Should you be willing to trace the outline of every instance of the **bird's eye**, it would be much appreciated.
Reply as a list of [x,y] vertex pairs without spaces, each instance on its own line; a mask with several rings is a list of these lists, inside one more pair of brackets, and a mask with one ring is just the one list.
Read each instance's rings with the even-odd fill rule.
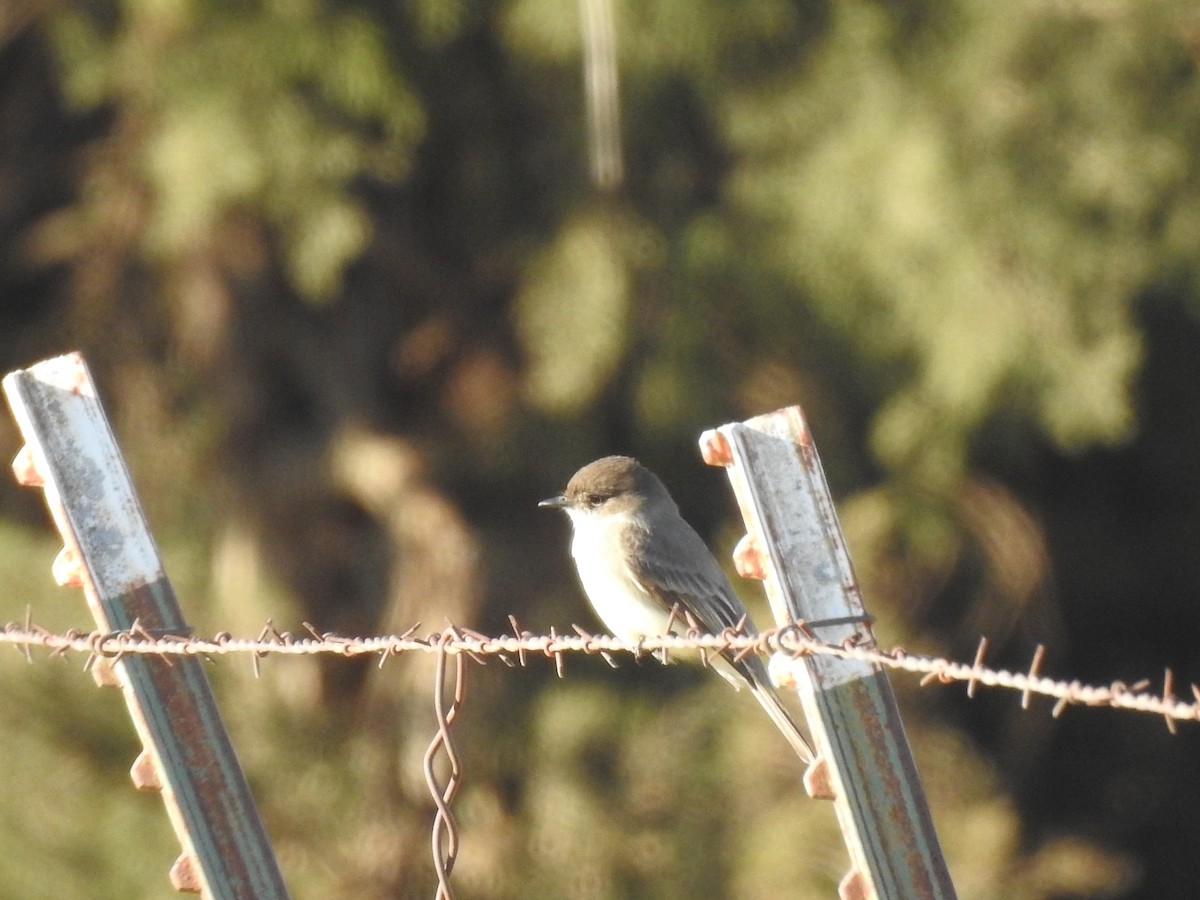
[[604,494],[595,492],[588,492],[584,498],[585,504],[590,508],[594,508],[602,504],[606,498]]

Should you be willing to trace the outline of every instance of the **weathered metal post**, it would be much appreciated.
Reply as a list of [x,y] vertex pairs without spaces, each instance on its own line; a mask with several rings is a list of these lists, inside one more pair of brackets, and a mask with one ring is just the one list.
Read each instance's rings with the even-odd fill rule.
[[[786,665],[797,685],[819,755],[804,779],[811,795],[832,798],[851,858],[851,870],[839,885],[841,897],[889,900],[948,900],[955,896],[887,675],[879,664],[812,654]],[[700,446],[706,462],[726,467],[747,526],[747,535],[734,554],[740,573],[763,579],[777,626],[803,622],[823,641],[873,647],[875,642],[817,452],[800,408],[792,407],[705,433]]]
[[[26,443],[12,465],[20,483],[44,488],[48,506],[65,544],[52,569],[59,584],[82,587],[100,631],[182,636],[189,633],[83,357],[72,353],[6,375],[2,385]],[[200,659],[188,656],[168,658],[134,654],[102,661],[94,668],[98,681],[117,679],[144,747],[130,774],[139,789],[160,789],[183,851],[169,873],[174,887],[218,900],[271,900],[288,897],[285,885],[243,774],[225,730]]]

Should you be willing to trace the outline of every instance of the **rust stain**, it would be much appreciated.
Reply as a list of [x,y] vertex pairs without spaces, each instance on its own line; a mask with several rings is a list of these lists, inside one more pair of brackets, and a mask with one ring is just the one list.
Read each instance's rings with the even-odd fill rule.
[[731,447],[725,434],[720,429],[711,429],[703,432],[699,443],[701,455],[705,463],[711,466],[722,467],[730,467],[734,461]]
[[732,556],[736,571],[741,577],[756,580],[765,580],[768,574],[765,554],[760,540],[755,536],[746,533],[738,542],[733,552]]
[[29,444],[24,444],[13,459],[12,468],[16,481],[21,485],[29,487],[43,487],[45,483],[45,478],[43,473],[37,465],[35,454]]
[[70,546],[64,546],[56,556],[51,566],[52,576],[58,585],[64,587],[80,588],[84,586],[84,570],[77,550]]
[[171,867],[169,875],[171,883],[174,889],[182,893],[202,893],[202,886],[194,859],[187,853],[180,855]]
[[158,772],[158,768],[151,752],[144,749],[137,757],[130,771],[130,776],[136,788],[143,791],[161,791],[163,786]]
[[815,799],[835,800],[837,796],[831,781],[828,763],[824,756],[818,755],[817,759],[809,766],[803,778],[804,787],[809,796]]

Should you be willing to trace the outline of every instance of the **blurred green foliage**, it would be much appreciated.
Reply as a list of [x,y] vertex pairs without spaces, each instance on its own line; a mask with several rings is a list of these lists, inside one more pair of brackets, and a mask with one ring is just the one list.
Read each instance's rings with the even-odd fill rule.
[[328,299],[337,291],[344,268],[364,251],[371,232],[369,216],[347,190],[355,178],[403,179],[422,131],[423,111],[388,57],[386,37],[366,13],[305,2],[238,4],[149,1],[123,4],[115,17],[101,16],[97,7],[66,10],[48,22],[63,69],[65,98],[78,109],[111,106],[138,131],[138,169],[151,196],[143,238],[144,250],[154,257],[177,257],[208,238],[222,217],[240,209],[263,217],[279,231],[285,265],[296,289],[307,298]]
[[[0,353],[9,368],[79,346],[91,361],[187,611],[200,631],[255,632],[265,619],[359,634],[451,620],[485,631],[593,624],[568,570],[566,524],[534,508],[583,462],[609,452],[635,453],[664,476],[688,517],[726,554],[738,534],[720,476],[701,469],[693,443],[701,429],[799,401],[811,419],[882,642],[964,657],[987,632],[998,663],[1021,667],[1043,642],[1061,675],[1132,680],[1171,665],[1182,683],[1200,680],[1194,647],[1200,523],[1200,363],[1199,21],[1193,3],[747,0],[596,1],[614,17],[626,183],[611,191],[589,184],[581,4],[425,0],[404,4],[310,0],[95,0],[0,19]],[[455,881],[460,897],[770,897],[832,895],[847,865],[831,810],[804,797],[786,748],[746,700],[690,668],[570,660],[563,682],[545,661],[526,670],[474,667],[459,731],[466,781],[457,806],[464,838]],[[1193,737],[1082,711],[1060,722],[1012,703],[917,692],[901,681],[902,706],[962,898],[1189,897],[1199,882]],[[433,728],[428,660],[393,660],[380,670],[339,661],[270,660],[257,682],[240,659],[211,668],[228,721],[296,898],[430,896],[429,802],[419,765]],[[156,798],[136,795],[125,780],[136,742],[113,694],[98,694],[73,661],[26,661],[2,657],[4,765],[0,767],[0,897],[163,896],[175,844]],[[87,628],[82,600],[47,587],[54,546],[30,497],[0,486],[0,618]]]
[[540,257],[534,259],[514,306],[515,330],[524,347],[528,363],[526,383],[532,404],[549,412],[578,414],[595,401],[604,384],[614,377],[623,355],[630,301],[630,273],[619,247],[613,245],[613,230],[603,216],[567,225]]

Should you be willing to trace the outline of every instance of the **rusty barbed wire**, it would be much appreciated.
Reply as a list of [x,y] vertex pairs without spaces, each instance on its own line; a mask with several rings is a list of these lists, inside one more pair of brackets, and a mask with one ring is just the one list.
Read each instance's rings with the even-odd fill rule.
[[[111,632],[69,630],[60,634],[35,624],[28,609],[23,623],[7,623],[0,632],[0,644],[8,643],[33,662],[33,648],[48,649],[50,658],[73,652],[87,653],[86,670],[102,659],[115,661],[129,654],[209,656],[239,653],[249,654],[257,678],[263,656],[334,654],[350,657],[376,654],[380,668],[391,657],[410,652],[436,653],[433,692],[437,729],[423,757],[423,775],[436,808],[431,829],[431,850],[437,881],[435,900],[454,900],[450,879],[460,848],[460,833],[452,805],[464,778],[462,760],[451,731],[465,701],[465,664],[468,657],[483,666],[492,657],[510,666],[528,666],[531,654],[553,660],[557,675],[563,678],[566,654],[601,655],[612,667],[618,667],[617,654],[656,654],[665,663],[672,652],[696,652],[705,665],[713,653],[784,655],[794,660],[813,653],[860,660],[921,675],[920,684],[965,682],[967,696],[973,698],[981,686],[1019,691],[1021,707],[1027,709],[1034,694],[1055,699],[1051,714],[1057,718],[1069,705],[1100,706],[1162,715],[1173,734],[1178,720],[1200,720],[1200,687],[1192,685],[1193,704],[1175,698],[1173,672],[1165,670],[1161,695],[1146,693],[1150,680],[1099,686],[1047,678],[1041,674],[1046,649],[1039,644],[1024,674],[986,667],[987,637],[981,638],[972,664],[853,643],[833,644],[819,640],[805,622],[749,636],[732,627],[717,635],[700,633],[693,625],[684,636],[645,637],[634,645],[572,625],[573,635],[560,634],[553,628],[544,636],[522,629],[511,615],[512,635],[490,636],[448,623],[444,630],[419,637],[420,622],[399,634],[353,637],[320,631],[305,622],[303,635],[280,630],[269,620],[256,638],[237,638],[224,631],[210,638],[146,628],[136,621],[128,630]],[[439,755],[449,764],[444,783],[436,770]],[[452,656],[454,668],[447,705],[447,671]]]
[[1173,731],[1175,721],[1200,721],[1200,686],[1190,685],[1193,702],[1186,702],[1175,696],[1173,674],[1165,670],[1162,693],[1147,693],[1151,680],[1090,685],[1077,680],[1055,680],[1041,674],[1045,651],[1040,645],[1026,672],[1013,672],[984,665],[988,639],[982,638],[972,663],[962,663],[938,657],[909,653],[901,648],[882,650],[871,646],[831,644],[817,639],[803,622],[749,636],[730,629],[719,635],[690,632],[684,636],[647,637],[632,645],[612,636],[595,634],[573,624],[574,634],[563,634],[552,628],[544,636],[522,629],[511,616],[512,635],[489,636],[458,625],[420,637],[420,622],[399,634],[357,637],[321,632],[306,623],[303,635],[280,630],[269,620],[256,638],[237,638],[224,631],[207,638],[185,633],[168,633],[142,627],[139,623],[119,632],[50,631],[27,620],[23,623],[7,623],[0,632],[0,644],[10,644],[32,661],[32,648],[46,649],[52,657],[74,652],[89,654],[85,669],[101,658],[118,659],[127,654],[220,656],[230,654],[250,654],[256,673],[263,656],[333,654],[347,656],[379,656],[379,666],[404,653],[421,652],[468,656],[481,665],[493,657],[510,666],[527,666],[531,655],[552,659],[561,678],[567,654],[601,655],[612,666],[618,654],[697,652],[703,658],[714,652],[781,654],[796,658],[813,653],[860,660],[922,676],[920,684],[966,682],[968,696],[974,697],[980,686],[1019,692],[1023,709],[1035,694],[1055,700],[1051,715],[1058,716],[1069,706],[1106,707],[1163,716]]

